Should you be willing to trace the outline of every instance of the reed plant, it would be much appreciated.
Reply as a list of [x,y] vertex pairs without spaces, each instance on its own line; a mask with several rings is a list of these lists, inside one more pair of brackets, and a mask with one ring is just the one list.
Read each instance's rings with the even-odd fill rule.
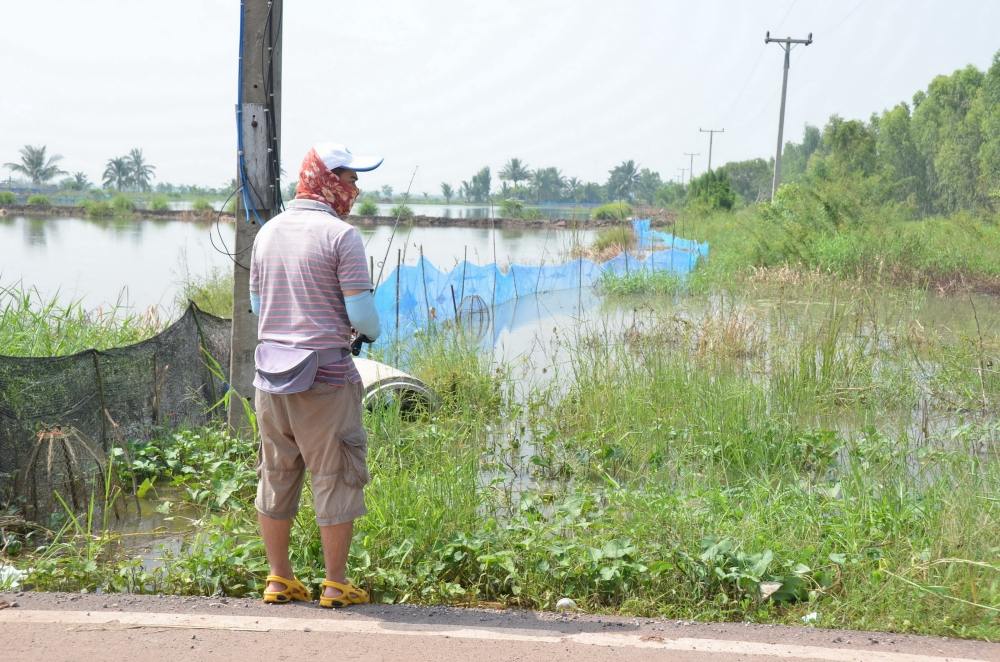
[[80,300],[66,299],[57,293],[50,296],[44,295],[35,288],[28,288],[18,282],[0,287],[0,354],[10,356],[53,356],[66,355],[92,348],[105,349],[134,343],[152,336],[163,328],[163,323],[154,309],[140,314],[130,311],[122,299],[111,306],[88,310]]

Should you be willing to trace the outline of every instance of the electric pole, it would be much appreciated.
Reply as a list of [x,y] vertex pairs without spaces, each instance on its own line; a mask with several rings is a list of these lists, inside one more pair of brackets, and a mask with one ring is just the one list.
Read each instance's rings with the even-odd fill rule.
[[686,171],[687,173],[687,169],[681,168],[677,168],[680,173],[680,182],[683,187],[684,185],[684,175]]
[[788,37],[781,39],[772,39],[768,30],[765,40],[765,44],[774,43],[780,44],[784,51],[784,65],[777,144],[772,187],[772,200],[780,182],[782,145],[783,147],[783,126],[785,113],[788,72],[790,65],[790,52],[793,44],[802,44],[807,46],[813,42],[811,32],[806,39],[795,39]]
[[[254,350],[257,344],[257,317],[251,313],[249,299],[249,274],[251,251],[254,239],[261,225],[280,211],[280,120],[282,0],[245,0],[241,3],[239,79],[239,99],[236,107],[238,136],[237,175],[236,238],[232,256],[234,280],[229,385],[253,407]],[[243,405],[234,398],[229,401],[228,424],[236,430],[247,430],[249,425]]]
[[699,132],[705,133],[709,133],[710,137],[710,143],[709,148],[707,169],[711,172],[712,153],[712,149],[713,143],[714,133],[721,133],[725,131],[725,128],[719,129],[709,129],[707,130],[699,128]]
[[693,160],[694,156],[700,155],[700,153],[686,153],[685,151],[684,155],[690,156],[690,160],[688,172],[688,181],[690,182],[693,178]]

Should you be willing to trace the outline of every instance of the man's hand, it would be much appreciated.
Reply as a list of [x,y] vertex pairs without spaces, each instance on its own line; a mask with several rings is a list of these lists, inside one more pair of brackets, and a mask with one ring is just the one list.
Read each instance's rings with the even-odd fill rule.
[[351,352],[353,356],[359,356],[362,348],[362,343],[372,343],[373,340],[362,334],[358,334],[354,339],[351,344]]

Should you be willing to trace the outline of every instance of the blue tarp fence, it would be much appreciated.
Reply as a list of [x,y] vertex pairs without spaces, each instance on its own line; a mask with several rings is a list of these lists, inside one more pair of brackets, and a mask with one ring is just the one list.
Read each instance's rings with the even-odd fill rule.
[[498,264],[476,265],[464,260],[448,271],[441,271],[422,256],[415,265],[403,265],[389,273],[379,285],[375,294],[376,307],[380,316],[385,341],[405,337],[426,326],[430,320],[445,321],[481,308],[491,309],[516,298],[554,291],[594,287],[606,273],[623,275],[643,270],[672,272],[683,277],[693,270],[698,260],[708,255],[708,245],[652,229],[650,219],[633,220],[633,230],[637,239],[637,252],[624,252],[605,262],[597,262],[584,258],[577,258],[563,263],[530,265],[512,264],[503,269]]

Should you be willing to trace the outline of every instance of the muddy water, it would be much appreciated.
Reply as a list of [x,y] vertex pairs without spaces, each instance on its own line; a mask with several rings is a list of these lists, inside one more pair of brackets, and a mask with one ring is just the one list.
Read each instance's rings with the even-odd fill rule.
[[195,530],[196,519],[199,515],[198,509],[191,507],[181,507],[184,497],[180,490],[169,488],[161,488],[143,498],[130,501],[127,515],[112,528],[121,535],[119,552],[126,557],[140,557],[144,568],[150,571],[162,566],[165,554],[177,555],[187,536]]
[[[20,282],[26,287],[36,287],[43,296],[80,299],[86,308],[106,307],[120,301],[136,312],[157,306],[167,319],[175,313],[183,282],[234,268],[225,252],[233,250],[234,226],[176,220],[40,218],[0,217],[0,286]],[[517,262],[531,264],[561,260],[575,242],[590,243],[594,233],[559,229],[509,229],[400,227],[393,236],[390,225],[363,230],[367,253],[379,264],[387,257],[386,274],[395,266],[397,256],[404,257],[406,263],[415,264],[422,247],[427,258],[440,268],[449,268],[467,255],[470,262],[481,264]]]

